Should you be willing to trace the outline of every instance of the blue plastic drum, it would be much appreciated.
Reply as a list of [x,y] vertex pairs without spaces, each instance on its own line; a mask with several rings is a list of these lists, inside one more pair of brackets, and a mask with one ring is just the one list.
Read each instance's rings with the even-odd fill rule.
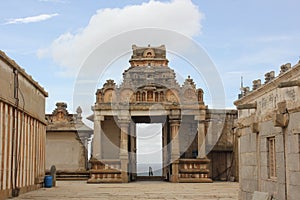
[[52,176],[45,176],[44,181],[44,187],[49,188],[53,187],[52,186]]

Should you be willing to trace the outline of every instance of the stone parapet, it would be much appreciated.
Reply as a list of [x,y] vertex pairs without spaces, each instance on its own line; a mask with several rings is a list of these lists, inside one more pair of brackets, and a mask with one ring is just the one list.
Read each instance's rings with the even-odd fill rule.
[[209,172],[208,165],[210,161],[209,159],[205,158],[196,159],[179,159],[179,182],[184,182],[211,183],[212,181],[208,176]]
[[105,160],[98,160],[94,158],[93,157],[90,161],[92,167],[90,171],[90,179],[88,179],[87,183],[122,183],[122,177],[121,166],[121,162],[119,159]]

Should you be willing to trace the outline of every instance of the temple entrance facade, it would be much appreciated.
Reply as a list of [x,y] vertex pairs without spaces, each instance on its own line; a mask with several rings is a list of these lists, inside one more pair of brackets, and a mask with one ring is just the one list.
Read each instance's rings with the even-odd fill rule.
[[208,175],[209,173],[208,166],[210,162],[206,155],[206,134],[208,130],[208,124],[207,107],[203,101],[203,90],[197,87],[189,76],[182,85],[177,84],[175,72],[168,65],[168,61],[166,57],[166,50],[164,45],[157,47],[139,47],[132,45],[133,53],[130,60],[130,67],[123,74],[123,81],[118,87],[113,80],[107,80],[103,87],[96,92],[96,102],[93,108],[94,113],[91,119],[94,123],[94,135],[92,149],[92,158],[89,160],[92,166],[90,178],[87,183],[115,183],[135,181],[137,177],[137,146],[136,125],[139,123],[162,123],[162,175],[165,180],[172,182],[212,182]]

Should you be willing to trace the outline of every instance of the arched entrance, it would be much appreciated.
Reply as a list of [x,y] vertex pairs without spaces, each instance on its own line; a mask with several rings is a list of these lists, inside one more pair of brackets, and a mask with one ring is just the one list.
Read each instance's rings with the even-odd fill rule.
[[133,44],[133,54],[130,60],[131,67],[123,73],[123,83],[118,87],[113,80],[108,80],[103,86],[103,88],[97,90],[96,97],[96,102],[93,108],[94,133],[92,157],[90,161],[92,165],[91,176],[87,183],[122,182],[127,182],[136,180],[137,175],[136,134],[136,123],[162,123],[162,157],[163,169],[162,176],[167,180],[171,182],[212,182],[208,177],[209,170],[206,168],[209,161],[206,157],[205,146],[205,134],[206,107],[203,101],[203,93],[202,89],[197,89],[192,79],[188,77],[182,86],[177,83],[174,70],[170,69],[166,57],[166,51],[164,46],[156,47],[138,47]]

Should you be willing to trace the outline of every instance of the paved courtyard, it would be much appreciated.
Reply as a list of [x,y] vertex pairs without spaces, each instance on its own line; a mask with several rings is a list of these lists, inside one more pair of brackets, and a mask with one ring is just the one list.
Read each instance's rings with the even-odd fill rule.
[[16,199],[24,199],[43,200],[70,199],[99,200],[104,200],[108,199],[117,200],[127,200],[131,199],[133,200],[144,199],[148,200],[153,199],[168,199],[181,200],[186,199],[191,200],[195,199],[200,200],[216,199],[221,200],[233,200],[238,198],[238,183],[226,182],[204,183],[180,183],[180,184],[164,182],[137,182],[125,184],[87,184],[83,181],[59,181],[56,188],[44,188],[21,195]]

